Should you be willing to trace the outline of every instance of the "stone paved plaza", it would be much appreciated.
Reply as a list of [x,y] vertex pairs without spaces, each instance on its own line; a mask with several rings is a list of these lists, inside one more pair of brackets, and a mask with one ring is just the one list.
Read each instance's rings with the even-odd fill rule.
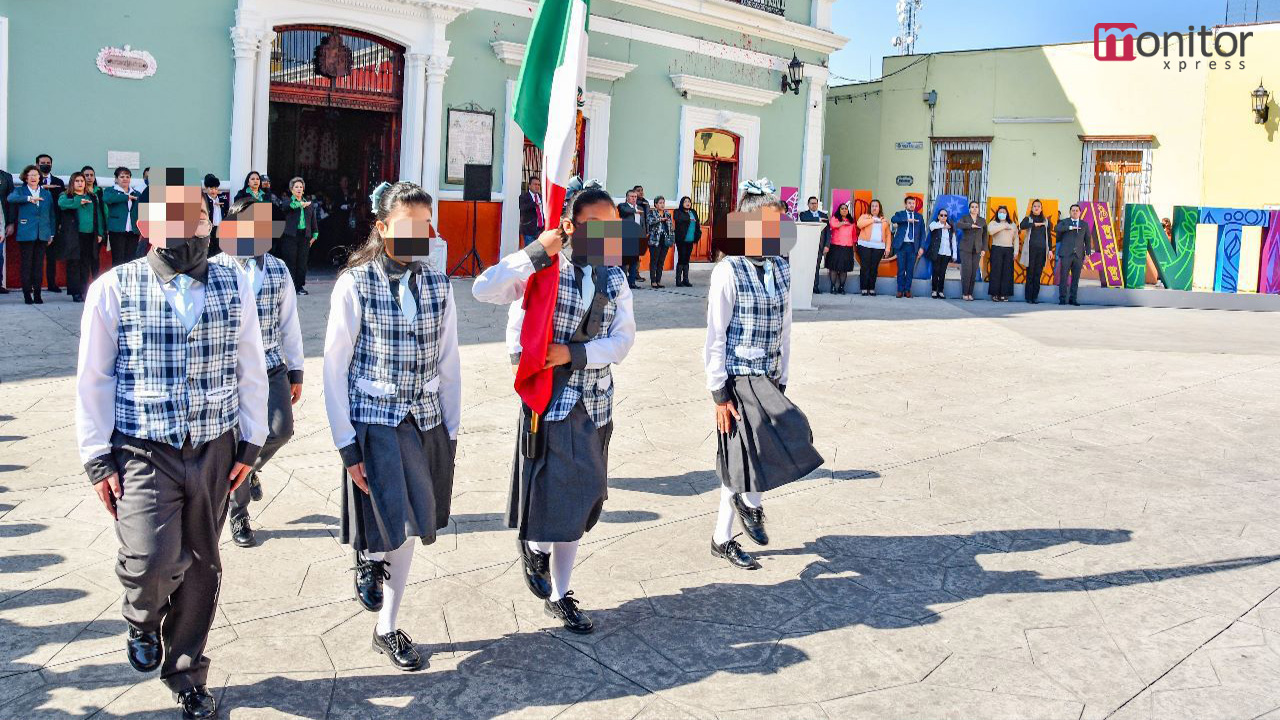
[[[295,438],[262,475],[267,497],[253,506],[260,547],[242,551],[224,538],[221,604],[208,649],[224,717],[366,718],[1034,718],[1280,718],[1280,321],[1274,314],[1128,308],[1077,308],[822,296],[820,310],[797,315],[790,394],[807,413],[827,463],[817,474],[765,499],[773,543],[758,553],[764,568],[752,573],[732,569],[707,551],[718,495],[709,397],[702,387],[703,289],[637,292],[638,342],[619,369],[609,503],[579,556],[574,588],[598,630],[584,639],[553,628],[522,584],[513,533],[502,522],[516,411],[501,338],[503,311],[471,301],[468,281],[458,281],[464,378],[464,407],[451,526],[435,545],[420,547],[400,622],[431,658],[428,671],[397,674],[368,645],[374,619],[351,598],[351,554],[336,541],[338,464],[324,419],[319,373],[329,286],[322,278],[302,302],[308,378]],[[74,440],[73,380],[79,308],[60,295],[32,308],[10,294],[0,306],[0,718],[177,718],[176,708],[155,675],[137,675],[125,660],[113,531],[79,467]]]

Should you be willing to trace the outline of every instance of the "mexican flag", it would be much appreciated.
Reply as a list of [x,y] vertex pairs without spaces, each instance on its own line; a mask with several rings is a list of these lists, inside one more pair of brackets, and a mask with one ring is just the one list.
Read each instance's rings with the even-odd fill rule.
[[[546,225],[549,230],[558,224],[576,148],[578,102],[585,80],[588,38],[589,0],[542,0],[535,16],[516,93],[514,119],[527,138],[543,152],[543,182]],[[559,267],[556,263],[531,277],[524,296],[525,317],[521,332],[522,354],[515,381],[515,390],[534,413],[542,414],[551,400],[552,372],[544,369],[548,345],[551,341],[559,280]]]

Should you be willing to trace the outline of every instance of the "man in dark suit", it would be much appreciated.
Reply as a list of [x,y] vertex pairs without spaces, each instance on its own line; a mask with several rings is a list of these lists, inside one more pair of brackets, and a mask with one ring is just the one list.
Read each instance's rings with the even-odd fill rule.
[[213,227],[210,236],[208,256],[213,257],[221,253],[216,230],[229,209],[229,195],[221,191],[221,180],[211,173],[205,176],[203,182],[203,201]]
[[[820,203],[817,197],[810,196],[807,202],[807,209],[799,213],[798,220],[802,222],[817,222],[828,223],[829,217],[827,213],[820,210]],[[819,285],[820,272],[829,243],[829,225],[824,228],[820,237],[820,245],[817,257],[814,279],[813,294],[822,294]]]
[[[53,159],[48,153],[37,155],[35,163],[41,175],[40,185],[49,191],[53,198],[55,205],[59,197],[65,190],[65,182],[53,174]],[[55,250],[56,245],[46,249],[46,283],[48,292],[58,294],[63,293],[57,282],[57,270],[58,254]],[[56,212],[54,221],[58,220]]]
[[[645,213],[641,210],[638,204],[637,191],[633,189],[627,192],[626,201],[617,206],[620,219],[624,221],[636,223],[640,229],[639,233],[642,238],[640,243],[642,247],[647,244],[643,238],[647,233],[647,221]],[[623,268],[626,272],[630,289],[639,289],[639,282],[638,257],[625,260]]]
[[13,192],[14,184],[12,173],[0,168],[0,294],[8,294],[9,290],[6,286],[6,277],[5,270],[7,263],[8,236],[12,234],[16,215],[7,205],[7,198]]
[[1093,252],[1090,226],[1081,219],[1081,207],[1073,203],[1070,207],[1070,219],[1061,219],[1055,228],[1057,238],[1056,255],[1059,271],[1059,305],[1069,304],[1079,306],[1077,299],[1078,288],[1084,257]]
[[529,179],[526,191],[519,196],[520,225],[519,230],[522,240],[522,246],[530,244],[545,230],[545,222],[546,214],[543,202],[541,183],[538,175],[532,175]]

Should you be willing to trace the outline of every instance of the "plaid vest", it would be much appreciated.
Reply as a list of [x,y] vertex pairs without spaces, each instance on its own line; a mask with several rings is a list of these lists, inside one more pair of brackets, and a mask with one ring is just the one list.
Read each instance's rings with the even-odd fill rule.
[[726,369],[729,376],[756,375],[777,378],[781,373],[781,334],[786,301],[789,294],[790,274],[788,261],[778,257],[769,258],[773,264],[777,288],[776,295],[771,298],[766,295],[764,285],[756,267],[745,257],[730,257],[725,259],[733,270],[737,298],[733,314],[726,332]]
[[189,438],[192,446],[199,446],[239,426],[237,354],[242,312],[236,270],[213,264],[208,265],[204,310],[195,327],[188,333],[168,303],[159,281],[145,257],[122,265],[115,270],[121,290],[120,319],[117,334],[115,428],[123,434],[179,447]]
[[[256,296],[256,305],[262,338],[267,369],[271,370],[284,362],[281,351],[282,339],[280,307],[288,271],[287,267],[280,259],[265,253],[262,257],[265,266],[258,270],[264,274],[262,287]],[[209,263],[215,263],[245,271],[248,259],[221,253],[209,259]]]
[[361,326],[348,375],[351,420],[358,422],[396,427],[411,413],[420,430],[427,431],[443,422],[438,390],[439,335],[441,331],[441,318],[447,302],[449,282],[445,275],[424,265],[418,274],[418,312],[412,325],[404,319],[398,302],[392,295],[388,278],[379,262],[374,261],[348,270],[354,279],[362,310]]
[[[559,396],[553,399],[544,415],[546,421],[558,421],[566,418],[578,402],[582,401],[586,410],[597,427],[603,427],[612,421],[613,380],[610,366],[600,368],[575,370]],[[567,262],[560,265],[560,281],[554,318],[553,343],[567,344],[580,327],[591,303],[591,297],[584,300],[576,286],[573,265]],[[627,277],[621,268],[609,267],[606,292],[608,300],[603,312],[599,329],[594,338],[605,337],[616,314],[616,298]]]

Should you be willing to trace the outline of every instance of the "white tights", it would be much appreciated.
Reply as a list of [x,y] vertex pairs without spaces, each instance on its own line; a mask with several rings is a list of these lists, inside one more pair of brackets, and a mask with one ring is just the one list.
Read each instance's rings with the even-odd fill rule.
[[382,608],[379,612],[376,632],[381,635],[385,635],[397,629],[397,618],[400,605],[403,598],[413,558],[417,538],[411,537],[398,549],[384,553],[365,553],[368,560],[381,560],[387,563],[386,568],[390,576],[383,584],[384,598]]
[[565,542],[544,542],[526,541],[529,548],[535,551],[550,555],[550,567],[552,586],[552,593],[549,599],[554,602],[560,600],[570,589],[570,583],[578,549],[579,541]]
[[[731,540],[734,521],[736,517],[736,511],[733,506],[732,499],[735,493],[730,489],[722,486],[722,490],[717,521],[713,537],[714,543],[721,545]],[[760,508],[762,501],[762,492],[746,492],[740,494],[744,505],[753,508]]]

